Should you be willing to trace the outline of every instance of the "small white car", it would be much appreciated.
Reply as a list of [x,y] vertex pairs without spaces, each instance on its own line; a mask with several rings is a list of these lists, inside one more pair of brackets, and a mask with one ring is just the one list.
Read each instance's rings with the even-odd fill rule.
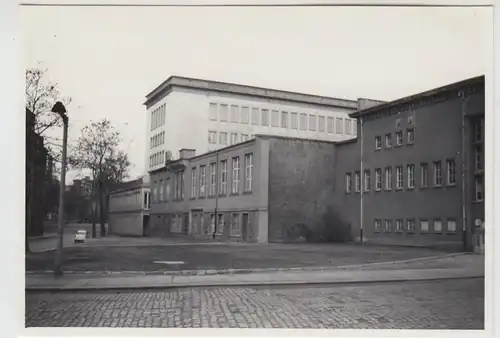
[[87,232],[84,230],[78,230],[75,235],[74,239],[74,243],[84,243],[85,240],[87,236]]

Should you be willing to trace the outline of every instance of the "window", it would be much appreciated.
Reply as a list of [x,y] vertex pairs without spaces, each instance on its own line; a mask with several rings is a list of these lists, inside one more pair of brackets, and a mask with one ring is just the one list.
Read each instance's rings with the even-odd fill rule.
[[401,166],[397,166],[396,169],[396,175],[397,181],[396,188],[398,189],[402,189],[403,187],[403,167]]
[[228,139],[227,132],[220,132],[219,135],[219,144],[223,145],[227,145],[228,141]]
[[345,177],[346,177],[346,188],[345,188],[347,193],[350,193],[352,189],[352,177],[351,173],[347,173]]
[[456,221],[454,220],[448,220],[447,223],[447,232],[456,232]]
[[407,220],[407,231],[410,232],[414,232],[415,230],[415,221],[413,220]]
[[312,131],[316,131],[317,124],[316,115],[309,115],[309,130]]
[[396,232],[403,232],[403,221],[401,220],[396,220]]
[[385,225],[384,230],[386,232],[391,232],[392,230],[392,221],[390,220],[385,220],[384,225]]
[[220,235],[223,234],[225,225],[225,221],[224,216],[223,214],[219,214],[218,216],[217,229],[213,228],[212,230],[212,234],[216,229],[216,234]]
[[377,169],[375,169],[376,188],[377,191],[380,191],[382,188],[382,184],[381,169],[379,168]]
[[441,161],[437,161],[435,162],[434,163],[434,184],[435,186],[439,186],[442,185],[442,178],[441,165]]
[[216,181],[216,165],[215,163],[211,163],[210,166],[210,176],[211,174],[210,181],[210,187],[209,194],[210,196],[214,196],[215,195]]
[[235,194],[239,193],[240,172],[240,164],[239,157],[234,157],[232,160],[232,193]]
[[279,111],[275,110],[272,110],[271,117],[271,126],[274,127],[279,127]]
[[239,222],[239,214],[237,213],[233,213],[231,216],[231,229],[230,227],[231,232],[231,236],[240,236],[241,234],[241,230]]
[[209,119],[215,121],[217,120],[217,111],[218,107],[217,103],[210,103],[209,106]]
[[352,133],[353,135],[357,135],[357,122],[354,118],[351,123],[352,125]]
[[248,140],[248,134],[241,134],[241,142],[244,142]]
[[282,111],[281,114],[281,127],[284,128],[288,128],[288,112]]
[[392,146],[392,134],[386,134],[385,137],[385,147],[387,148],[391,148]]
[[209,143],[211,144],[215,144],[217,141],[217,132],[215,131],[209,131]]
[[484,199],[484,194],[483,177],[480,176],[475,178],[475,197],[476,201],[483,201]]
[[251,121],[252,125],[258,125],[259,123],[259,108],[252,108],[251,117]]
[[334,133],[334,118],[332,117],[327,117],[327,132],[330,133]]
[[239,112],[239,106],[233,105],[231,105],[231,122],[234,123],[238,123],[240,119]]
[[434,220],[434,232],[442,232],[442,224],[441,220]]
[[174,175],[175,186],[174,193],[174,200],[179,200],[183,198],[183,192],[184,182],[183,184],[184,176],[184,171],[176,171]]
[[300,130],[306,130],[307,128],[307,115],[303,113],[301,113],[299,119],[300,117],[299,125],[300,123]]
[[429,224],[427,220],[421,220],[420,223],[420,231],[421,233],[425,233],[429,231]]
[[480,146],[476,146],[478,147],[475,147],[475,167],[476,171],[484,170],[483,169],[483,151],[481,147]]
[[249,122],[249,107],[243,107],[245,106],[241,107],[241,111],[240,122],[243,124],[248,124]]
[[261,125],[264,126],[269,126],[269,110],[267,109],[262,109],[261,112]]
[[177,233],[178,225],[177,223],[178,219],[177,215],[172,215],[171,218],[171,223],[170,228],[171,232],[176,233]]
[[202,166],[200,166],[200,178],[199,180],[200,184],[199,197],[204,197],[205,195],[206,177],[206,166],[204,165]]
[[191,198],[195,198],[196,196],[196,188],[197,168],[195,167],[192,168],[191,176],[192,180],[191,181]]
[[345,125],[344,131],[345,129],[345,134],[351,134],[351,121],[349,119],[345,119],[344,121]]
[[318,128],[319,132],[325,132],[325,117],[323,116],[318,116]]
[[336,133],[338,134],[342,134],[343,132],[343,123],[342,118],[336,118]]
[[381,230],[381,221],[379,220],[375,220],[374,223],[374,228],[375,232],[380,232]]
[[164,189],[163,180],[160,180],[159,183],[159,202],[163,202],[164,200]]
[[428,164],[426,163],[422,163],[421,166],[421,187],[425,188],[426,187],[428,186]]
[[148,192],[145,192],[144,195],[144,205],[145,209],[150,209],[150,196]]
[[244,191],[247,192],[251,192],[252,190],[253,167],[253,155],[254,154],[250,153],[245,155],[245,187]]
[[397,133],[396,131],[396,144],[397,146],[401,146],[403,143],[403,136],[402,131],[398,131]]
[[227,122],[228,120],[228,105],[226,104],[221,104],[219,108],[219,120],[223,122]]
[[371,183],[370,170],[365,170],[364,173],[364,191],[370,191],[371,185]]
[[228,171],[227,164],[227,160],[223,160],[220,162],[221,166],[221,171],[220,186],[219,195],[226,195],[227,193],[227,169]]
[[294,112],[292,112],[291,115],[291,128],[294,129],[298,129],[298,113]]
[[210,233],[213,234],[215,230],[215,214],[210,214],[209,217],[209,221]]
[[231,142],[230,144],[232,145],[238,143],[238,134],[236,133],[231,133]]
[[447,160],[447,184],[450,185],[456,184],[456,165],[455,160]]
[[385,189],[387,190],[391,190],[392,188],[392,169],[391,167],[387,167],[386,169],[385,167]]
[[415,165],[411,164],[407,165],[408,184],[408,188],[413,189],[415,186]]
[[409,144],[413,144],[414,142],[414,130],[413,128],[409,128],[408,130],[407,128],[407,143]]
[[382,137],[380,136],[375,136],[375,149],[378,150],[382,148]]
[[481,142],[483,141],[484,133],[484,119],[480,119],[482,120],[476,121],[474,122],[473,127],[473,138],[474,142]]
[[355,192],[360,192],[360,172],[355,172]]

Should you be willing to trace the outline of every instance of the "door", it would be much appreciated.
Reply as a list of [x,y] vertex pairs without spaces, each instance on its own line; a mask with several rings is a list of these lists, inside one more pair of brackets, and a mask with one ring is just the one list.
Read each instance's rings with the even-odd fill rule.
[[143,218],[143,236],[149,236],[149,215],[144,215]]
[[248,230],[249,224],[249,216],[247,213],[243,213],[242,216],[242,237],[243,241],[248,241],[249,239],[249,228]]

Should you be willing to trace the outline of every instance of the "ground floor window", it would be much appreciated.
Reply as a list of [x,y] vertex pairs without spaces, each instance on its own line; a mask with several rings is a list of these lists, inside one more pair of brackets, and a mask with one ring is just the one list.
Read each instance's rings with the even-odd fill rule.
[[410,232],[414,232],[415,228],[415,221],[413,220],[407,220],[407,231]]
[[447,231],[450,232],[456,232],[457,228],[456,230],[456,221],[454,220],[448,220],[447,223]]
[[390,220],[385,220],[385,224],[384,229],[385,232],[391,232],[392,230],[392,221]]
[[434,232],[442,232],[442,224],[441,220],[434,220]]
[[231,215],[231,236],[240,236],[241,234],[241,229],[239,219],[239,215],[238,213],[234,213],[232,214]]
[[421,233],[425,233],[429,231],[429,224],[427,220],[421,220],[420,223],[420,231]]
[[218,217],[217,228],[217,232],[215,232],[219,235],[223,234],[225,225],[224,220],[224,216],[223,214],[219,214]]
[[170,231],[173,233],[181,233],[182,231],[182,229],[183,217],[179,215],[172,215],[171,218]]
[[207,233],[210,228],[211,233],[213,233],[215,228],[215,214],[210,214],[209,217],[209,229],[206,229],[205,233]]
[[381,221],[379,220],[375,220],[374,223],[375,232],[380,232],[381,230]]
[[396,220],[396,232],[403,232],[403,221],[401,220]]

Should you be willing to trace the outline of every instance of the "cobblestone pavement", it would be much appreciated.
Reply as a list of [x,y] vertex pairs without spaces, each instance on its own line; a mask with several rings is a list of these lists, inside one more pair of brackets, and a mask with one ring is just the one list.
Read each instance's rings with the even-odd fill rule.
[[88,293],[28,293],[26,297],[26,327],[141,327],[286,328],[425,329],[484,329],[484,279],[469,279],[444,281],[373,284],[350,286],[303,286],[276,288],[259,287],[233,288],[197,288],[162,291],[119,293],[114,292]]

